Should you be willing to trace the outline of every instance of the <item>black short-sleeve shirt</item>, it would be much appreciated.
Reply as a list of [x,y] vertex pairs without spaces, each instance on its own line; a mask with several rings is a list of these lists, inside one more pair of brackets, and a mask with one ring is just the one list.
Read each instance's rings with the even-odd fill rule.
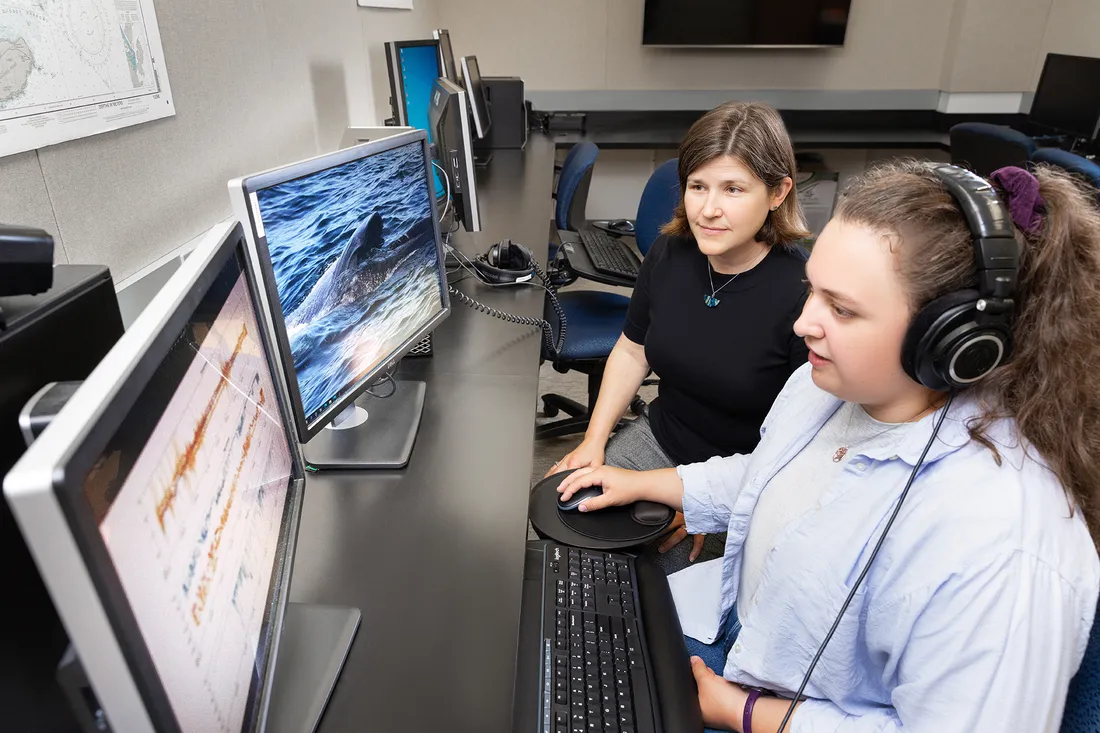
[[[644,346],[647,362],[660,379],[658,398],[649,407],[649,419],[656,439],[671,458],[680,464],[699,462],[712,457],[752,452],[759,439],[759,426],[791,373],[808,359],[804,342],[793,334],[793,325],[800,313],[806,297],[804,253],[776,246],[753,268],[722,287],[732,276],[714,271],[692,237],[661,237],[656,241],[644,259],[630,303],[624,336]],[[718,306],[708,308],[703,299],[712,292],[708,272],[717,288]]]

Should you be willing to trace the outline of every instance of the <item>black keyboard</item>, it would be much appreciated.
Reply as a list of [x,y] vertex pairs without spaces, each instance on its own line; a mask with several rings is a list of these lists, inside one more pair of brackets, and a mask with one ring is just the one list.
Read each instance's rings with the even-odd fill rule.
[[513,729],[514,733],[680,733],[703,730],[698,696],[675,606],[663,571],[651,560],[629,554],[579,550],[546,540],[527,543]]
[[628,556],[555,546],[546,553],[543,626],[544,670],[543,693],[544,731],[551,733],[633,733],[654,731],[653,712],[637,617],[637,604],[631,560]]
[[636,279],[638,275],[638,264],[633,254],[622,241],[598,229],[580,229],[579,234],[582,243],[594,268],[599,272],[618,277],[630,279]]

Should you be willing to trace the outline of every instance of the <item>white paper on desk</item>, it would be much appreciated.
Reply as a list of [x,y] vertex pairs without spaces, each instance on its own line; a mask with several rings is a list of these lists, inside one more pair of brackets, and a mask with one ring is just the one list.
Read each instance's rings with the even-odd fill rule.
[[723,557],[690,566],[667,577],[676,607],[683,633],[706,644],[712,643],[717,637],[720,626],[722,562]]

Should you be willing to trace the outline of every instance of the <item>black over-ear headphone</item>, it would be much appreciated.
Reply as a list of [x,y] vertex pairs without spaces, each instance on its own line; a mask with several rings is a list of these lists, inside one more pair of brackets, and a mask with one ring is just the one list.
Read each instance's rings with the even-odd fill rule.
[[492,245],[486,253],[479,255],[472,260],[473,267],[489,282],[495,284],[509,284],[527,282],[535,275],[534,258],[531,252],[521,244],[504,240]]
[[970,228],[979,288],[950,292],[931,301],[912,320],[902,345],[902,364],[907,374],[920,384],[937,391],[950,391],[967,387],[983,378],[1008,359],[1012,350],[1012,335],[1020,253],[1009,211],[990,183],[970,171],[951,165],[936,165],[932,171],[958,203]]

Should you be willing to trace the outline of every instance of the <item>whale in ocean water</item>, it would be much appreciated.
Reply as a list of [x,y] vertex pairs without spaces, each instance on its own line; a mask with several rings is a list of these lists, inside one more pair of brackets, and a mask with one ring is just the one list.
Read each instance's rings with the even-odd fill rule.
[[325,315],[340,305],[353,302],[371,292],[385,281],[387,273],[371,259],[383,243],[383,225],[381,215],[374,213],[359,225],[336,260],[328,268],[292,314],[287,324],[288,330],[296,330]]

